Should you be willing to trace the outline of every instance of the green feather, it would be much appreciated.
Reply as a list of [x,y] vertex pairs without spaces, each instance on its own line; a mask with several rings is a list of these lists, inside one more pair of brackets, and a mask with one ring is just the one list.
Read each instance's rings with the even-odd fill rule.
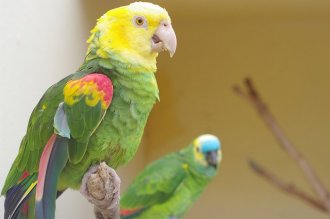
[[81,96],[79,101],[72,106],[68,105],[64,105],[64,110],[67,117],[68,125],[70,128],[70,133],[72,137],[69,143],[69,158],[72,163],[75,164],[79,163],[83,158],[87,150],[88,144],[90,137],[98,127],[106,112],[102,108],[100,100],[95,106],[90,106],[86,105],[85,98],[89,97]]
[[79,163],[84,156],[87,150],[88,142],[77,142],[76,140],[70,139],[69,144],[69,160],[74,164],[75,164]]
[[[155,83],[155,77],[153,73],[143,72],[129,76],[127,69],[123,72],[116,70],[116,62],[106,61],[102,59],[92,59],[84,63],[81,67],[78,72],[68,76],[49,88],[45,93],[33,111],[29,121],[27,132],[21,143],[19,154],[16,158],[7,177],[6,181],[2,190],[2,195],[19,180],[24,171],[34,173],[38,171],[39,160],[44,147],[50,137],[54,132],[54,117],[60,103],[64,101],[63,92],[64,87],[69,80],[75,80],[83,77],[88,74],[95,72],[106,74],[110,78],[113,83],[114,91],[112,102],[104,115],[99,113],[99,108],[89,111],[91,109],[68,109],[68,122],[73,135],[78,139],[72,138],[81,143],[82,147],[76,148],[75,151],[80,151],[75,155],[69,151],[70,159],[74,162],[68,162],[61,175],[58,184],[58,190],[64,190],[67,188],[79,189],[82,178],[91,165],[104,161],[114,168],[126,163],[133,157],[141,140],[144,128],[149,114],[153,106],[157,99],[158,89]],[[83,126],[85,130],[78,130],[82,126],[81,121],[84,121]],[[85,112],[87,116],[78,117]],[[111,70],[105,67],[113,67]],[[134,104],[134,110],[131,109]]]
[[[160,219],[177,218],[181,218],[216,174],[217,170],[212,167],[204,167],[202,166],[194,160],[193,148],[192,144],[179,152],[170,154],[150,164],[143,170],[129,187],[127,191],[121,196],[120,205],[121,209],[131,211],[132,209],[134,213],[127,215],[121,215],[121,218],[126,219],[130,218],[139,219],[151,219],[155,218]],[[207,175],[211,171],[215,173],[211,175]]]
[[146,208],[155,204],[163,202],[170,197],[173,193],[180,185],[186,176],[186,172],[181,167],[182,162],[176,153],[171,155],[167,156],[162,159],[157,161],[146,168],[137,178],[134,182],[129,188],[122,196],[121,201],[121,208],[126,209],[142,208]]

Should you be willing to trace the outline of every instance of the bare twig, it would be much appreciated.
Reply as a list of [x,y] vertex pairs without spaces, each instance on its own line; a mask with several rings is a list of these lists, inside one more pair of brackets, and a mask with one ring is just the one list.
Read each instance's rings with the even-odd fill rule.
[[120,179],[116,173],[113,169],[106,165],[103,161],[100,165],[93,166],[89,170],[85,175],[82,181],[80,191],[90,203],[94,204],[94,211],[96,219],[120,219],[119,210]]
[[[271,113],[264,102],[259,95],[252,82],[248,77],[245,81],[245,85],[247,90],[245,93],[240,87],[236,86],[234,87],[234,91],[240,96],[248,100],[255,108],[259,113],[261,117],[279,143],[279,144],[291,157],[295,161],[302,171],[306,178],[309,183],[320,200],[324,208],[330,214],[330,199],[328,191],[323,184],[319,179],[316,174],[314,170],[311,166],[303,156],[288,139],[281,128],[279,126],[276,120]],[[274,181],[273,184],[277,184]],[[310,200],[314,199],[308,198]]]
[[304,201],[318,209],[326,212],[327,210],[321,201],[318,200],[312,197],[311,197],[301,190],[297,188],[296,187],[295,185],[283,182],[283,181],[273,174],[272,174],[252,160],[250,160],[249,163],[250,167],[258,174],[270,183],[282,191],[290,194]]

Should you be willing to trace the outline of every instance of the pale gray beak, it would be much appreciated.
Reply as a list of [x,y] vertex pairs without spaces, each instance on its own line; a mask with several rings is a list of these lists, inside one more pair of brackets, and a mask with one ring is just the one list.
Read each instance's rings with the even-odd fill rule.
[[172,57],[173,56],[176,50],[177,42],[176,36],[171,24],[169,21],[162,21],[153,36],[151,40],[151,47],[153,52],[169,51],[170,57]]

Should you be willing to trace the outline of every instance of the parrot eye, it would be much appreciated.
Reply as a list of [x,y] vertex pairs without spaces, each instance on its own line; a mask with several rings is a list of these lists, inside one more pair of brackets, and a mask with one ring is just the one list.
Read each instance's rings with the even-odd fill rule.
[[135,25],[135,26],[140,27],[146,27],[147,23],[145,18],[141,16],[138,16],[134,17],[133,21]]

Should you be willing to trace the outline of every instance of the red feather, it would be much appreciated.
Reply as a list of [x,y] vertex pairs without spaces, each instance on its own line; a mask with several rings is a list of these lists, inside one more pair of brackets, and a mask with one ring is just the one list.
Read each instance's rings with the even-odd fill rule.
[[136,208],[134,209],[121,209],[120,211],[120,215],[123,216],[127,216],[132,215],[139,212],[139,211],[143,209],[141,208]]

